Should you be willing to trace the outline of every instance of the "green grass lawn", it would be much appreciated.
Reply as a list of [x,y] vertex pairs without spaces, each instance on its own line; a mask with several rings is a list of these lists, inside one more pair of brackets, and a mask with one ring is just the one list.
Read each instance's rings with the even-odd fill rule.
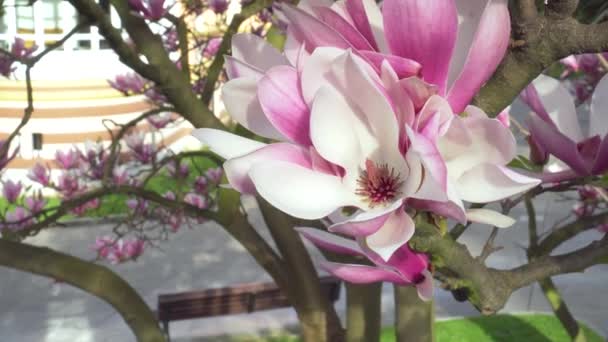
[[[567,342],[571,341],[565,330],[554,316],[542,314],[525,314],[521,315],[499,315],[484,317],[476,317],[436,322],[436,342]],[[204,341],[213,342],[217,341],[246,342],[297,342],[301,341],[295,335],[275,334],[270,336],[262,337],[243,336],[235,337],[224,336]],[[394,328],[387,327],[382,330],[381,342],[395,342]],[[588,342],[601,342],[606,341],[586,326],[584,326]]]
[[[165,172],[167,171],[162,171],[150,179],[145,188],[148,190],[155,191],[161,195],[170,190],[175,192],[179,189],[184,192],[189,191],[191,185],[195,178],[209,168],[218,166],[212,159],[204,157],[187,158],[185,162],[191,164],[191,172],[187,180],[183,179],[176,179]],[[104,197],[99,208],[88,210],[84,217],[97,218],[102,218],[110,216],[124,214],[128,212],[126,201],[131,197],[123,194],[111,194]],[[16,205],[8,203],[4,197],[0,196],[0,214],[9,210],[13,210]],[[46,197],[47,203],[46,208],[53,208],[59,205],[61,201],[58,197]],[[74,219],[74,215],[68,214],[61,219],[64,220]]]

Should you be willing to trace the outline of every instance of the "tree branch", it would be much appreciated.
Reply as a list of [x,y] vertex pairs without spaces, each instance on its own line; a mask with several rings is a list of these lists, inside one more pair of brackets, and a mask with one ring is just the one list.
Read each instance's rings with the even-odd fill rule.
[[[539,16],[530,21],[531,9],[525,6],[526,10],[521,9],[512,12],[513,39],[515,43],[511,46],[502,62],[492,77],[484,86],[474,100],[474,104],[484,109],[488,114],[495,116],[515,99],[523,89],[545,69],[555,62],[572,54],[590,53],[608,51],[608,21],[600,24],[585,25],[578,22],[568,15],[564,16],[562,12],[554,12],[550,11],[544,16]],[[549,3],[556,2],[555,9],[561,11],[568,11],[573,1],[557,1],[553,0]],[[520,1],[518,6],[523,6],[524,2]]]
[[16,242],[5,239],[0,239],[0,265],[11,268],[35,274],[50,277],[62,281],[79,288],[103,300],[112,306],[122,317],[140,342],[161,342],[165,341],[154,314],[135,290],[125,281],[106,267],[87,262],[72,256],[49,249]]
[[546,256],[540,257],[527,264],[505,272],[504,274],[512,285],[514,290],[530,284],[541,279],[560,274],[585,271],[585,269],[599,263],[601,258],[608,257],[608,235],[602,239],[591,243],[585,247],[570,253],[554,256]]
[[564,242],[574,237],[581,232],[587,230],[591,229],[603,223],[608,222],[608,211],[600,214],[595,215],[579,219],[573,222],[556,229],[542,240],[537,247],[533,251],[535,255],[546,255],[551,253],[556,248]]

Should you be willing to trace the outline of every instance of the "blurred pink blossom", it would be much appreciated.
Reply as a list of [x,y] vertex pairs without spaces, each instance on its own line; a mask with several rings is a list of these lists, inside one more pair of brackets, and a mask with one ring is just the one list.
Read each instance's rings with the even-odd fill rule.
[[50,183],[50,170],[40,163],[36,163],[32,169],[31,168],[28,174],[28,178],[44,186],[48,186]]
[[19,197],[21,193],[23,187],[21,182],[20,181],[16,182],[11,181],[13,180],[8,180],[3,182],[3,195],[8,202],[11,203],[15,203]]

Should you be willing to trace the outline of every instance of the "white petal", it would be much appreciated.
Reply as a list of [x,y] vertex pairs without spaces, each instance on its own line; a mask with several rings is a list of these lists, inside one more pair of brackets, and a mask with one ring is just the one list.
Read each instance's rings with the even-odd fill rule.
[[253,132],[261,136],[273,139],[282,140],[286,140],[283,136],[269,121],[263,111],[258,100],[257,93],[257,86],[258,80],[247,77],[244,77],[231,80],[224,85],[222,89],[222,99],[227,110],[231,117],[243,126]]
[[345,206],[356,206],[360,204],[354,193],[344,187],[339,177],[312,171],[301,166],[284,162],[268,162],[254,165],[249,174],[259,194],[267,200],[270,204],[292,216],[305,219],[318,219],[328,215],[338,208]]
[[525,191],[539,184],[540,180],[535,178],[531,178],[517,173],[506,168],[490,164],[482,164],[464,173],[457,181],[457,190],[463,200],[475,203],[485,203],[500,200]]
[[423,282],[416,285],[419,297],[421,300],[426,301],[432,300],[434,291],[433,278],[432,274],[427,270],[425,270],[421,273],[423,274],[425,278]]
[[257,141],[249,139],[224,131],[215,129],[201,128],[193,131],[192,134],[195,138],[199,139],[204,145],[209,146],[210,150],[226,159],[230,159],[248,154],[267,145]]
[[[510,162],[516,156],[516,143],[512,132],[496,119],[477,117],[472,117],[462,118],[458,116],[454,117],[446,134],[438,140],[438,147],[447,165],[449,177],[456,179],[465,172],[479,165],[486,163],[500,165],[504,165]],[[468,106],[467,111],[472,109]]]
[[232,41],[232,56],[263,71],[265,71],[274,66],[278,65],[289,64],[288,59],[275,48],[262,38],[253,34],[245,33],[240,33],[233,36]]
[[341,95],[334,89],[330,87],[324,87],[319,91],[313,104],[311,112],[310,133],[313,144],[321,156],[327,160],[344,168],[346,172],[347,176],[356,178],[358,174],[360,164],[365,161],[365,156],[362,152],[361,140],[357,133],[362,130],[363,124],[358,119]]
[[541,74],[538,78],[533,81],[533,84],[536,89],[542,103],[550,117],[560,131],[572,140],[578,142],[582,140],[583,136],[578,120],[573,98],[569,91],[556,79]]
[[344,50],[330,47],[321,47],[316,49],[305,61],[302,69],[301,78],[302,94],[307,104],[311,104],[317,92],[321,87],[330,85],[331,67],[337,58],[344,53]]
[[467,219],[472,222],[482,223],[491,225],[500,228],[507,228],[513,225],[516,221],[512,218],[508,216],[502,214],[496,211],[488,209],[479,208],[477,209],[468,209],[466,212]]
[[365,238],[366,243],[369,248],[380,256],[384,261],[388,262],[388,261],[395,251],[405,244],[413,235],[415,230],[414,223],[410,216],[402,209],[397,209],[377,232]]
[[592,136],[598,134],[603,138],[608,132],[608,75],[605,75],[600,81],[596,87],[591,102],[589,136]]

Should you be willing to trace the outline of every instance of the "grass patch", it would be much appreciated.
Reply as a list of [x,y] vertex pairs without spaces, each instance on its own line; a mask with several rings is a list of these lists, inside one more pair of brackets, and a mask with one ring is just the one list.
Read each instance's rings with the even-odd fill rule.
[[[167,170],[162,170],[150,179],[144,188],[162,195],[168,191],[172,191],[176,193],[185,193],[191,190],[192,183],[197,176],[202,175],[209,168],[219,166],[210,158],[197,156],[183,159],[184,162],[190,165],[190,173],[187,179],[178,179],[168,174]],[[99,207],[95,209],[90,209],[80,217],[99,218],[103,218],[114,215],[126,214],[128,210],[126,202],[131,196],[124,194],[110,194],[104,196]],[[9,203],[4,197],[0,197],[0,213],[5,213],[14,209],[17,205]],[[53,208],[58,206],[61,202],[58,197],[50,196],[46,196],[47,203],[46,208]],[[64,215],[61,220],[69,220],[76,217],[72,214]],[[18,203],[21,207],[24,203]]]
[[[436,342],[442,342],[571,342],[571,340],[567,333],[555,316],[546,314],[524,314],[520,315],[499,315],[483,317],[475,317],[436,322]],[[297,342],[301,341],[296,335],[284,333],[273,333],[262,336],[253,336],[249,335],[237,336],[221,336],[199,340],[206,342]],[[385,327],[382,331],[381,342],[395,342],[395,335],[393,327]],[[588,342],[604,342],[600,335],[583,325]]]

